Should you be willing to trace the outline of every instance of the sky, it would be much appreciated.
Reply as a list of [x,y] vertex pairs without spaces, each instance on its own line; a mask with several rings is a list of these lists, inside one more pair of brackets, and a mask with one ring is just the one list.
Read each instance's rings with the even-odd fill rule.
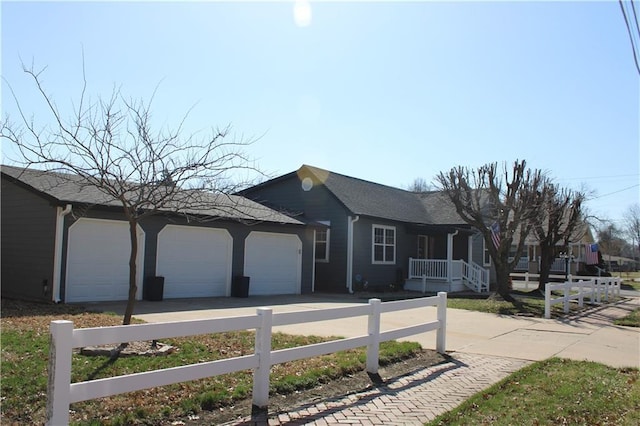
[[[9,86],[25,111],[41,124],[50,119],[21,64],[47,69],[41,74],[45,88],[63,113],[70,110],[81,94],[83,62],[90,96],[108,98],[116,86],[128,97],[152,101],[153,118],[159,126],[177,126],[189,110],[184,130],[187,135],[230,125],[236,138],[256,141],[246,149],[261,170],[273,177],[296,170],[304,164],[391,186],[406,188],[418,177],[432,183],[436,175],[459,165],[474,169],[488,163],[509,164],[524,159],[531,168],[544,170],[564,188],[589,191],[588,212],[622,226],[625,209],[640,200],[640,77],[635,68],[628,34],[617,2],[479,2],[157,2],[1,2],[2,115],[16,118],[17,111]],[[3,164],[11,163],[15,151],[3,140]]]

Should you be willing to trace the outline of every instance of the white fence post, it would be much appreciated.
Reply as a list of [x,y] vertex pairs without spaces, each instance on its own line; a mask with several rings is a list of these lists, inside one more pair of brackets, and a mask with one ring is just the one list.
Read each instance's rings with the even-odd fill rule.
[[50,323],[49,373],[48,380],[46,425],[56,426],[59,425],[65,425],[69,423],[70,387],[71,379],[73,326],[73,322],[64,320],[55,320]]
[[444,354],[446,350],[446,327],[447,319],[446,321],[447,305],[447,292],[438,292],[439,300],[437,310],[437,317],[439,324],[437,331],[436,342],[436,349],[438,353]]
[[268,407],[269,389],[269,379],[271,363],[272,318],[273,314],[272,309],[268,308],[258,308],[257,313],[260,318],[260,326],[256,329],[255,344],[255,353],[258,357],[258,366],[254,372],[253,387],[253,406],[262,409]]
[[569,300],[570,286],[570,281],[568,281],[564,283],[563,292],[563,310],[565,314],[569,312],[569,304],[570,298]]
[[545,288],[545,318],[549,319],[551,315],[550,313],[551,309],[551,292],[550,283],[546,283]]
[[369,343],[367,346],[366,369],[368,373],[374,374],[378,374],[379,360],[380,330],[381,316],[381,299],[370,299],[369,302],[371,310],[368,319],[368,327]]

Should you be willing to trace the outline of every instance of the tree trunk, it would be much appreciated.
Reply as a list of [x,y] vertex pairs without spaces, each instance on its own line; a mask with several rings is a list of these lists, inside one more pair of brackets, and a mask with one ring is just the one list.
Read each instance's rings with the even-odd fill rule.
[[538,290],[544,293],[546,288],[546,285],[549,281],[550,270],[552,262],[555,257],[547,244],[542,244],[540,247],[540,261],[539,270],[540,272]]
[[129,263],[129,291],[127,304],[123,320],[123,325],[129,325],[131,321],[136,300],[137,288],[136,278],[137,272],[137,264],[136,264],[138,248],[137,233],[137,220],[130,218],[129,223],[130,239],[131,249]]
[[504,300],[509,301],[513,301],[514,299],[511,295],[510,272],[508,264],[496,263],[495,267],[496,273],[496,278],[497,284],[496,291]]

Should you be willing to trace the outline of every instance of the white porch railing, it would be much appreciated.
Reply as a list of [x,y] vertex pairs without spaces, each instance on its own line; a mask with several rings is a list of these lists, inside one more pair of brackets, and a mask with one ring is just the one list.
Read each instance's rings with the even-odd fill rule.
[[489,292],[489,270],[480,266],[473,262],[469,263],[462,261],[463,263],[463,277],[466,281],[467,286],[477,292]]
[[[551,271],[558,272],[565,272],[565,259],[559,258],[555,258],[550,268]],[[514,269],[520,271],[528,271],[529,267],[530,259],[527,257],[521,257],[518,262]],[[509,258],[509,262],[513,260],[513,258]]]
[[[74,329],[73,322],[64,320],[52,321],[50,327],[49,377],[46,425],[65,425],[69,423],[69,407],[71,403],[224,374],[253,368],[253,405],[263,409],[268,405],[270,369],[272,365],[331,353],[363,346],[367,346],[366,365],[367,372],[375,374],[378,370],[380,343],[430,331],[436,330],[436,350],[445,354],[447,293],[441,292],[437,296],[382,303],[379,299],[370,299],[368,304],[326,309],[278,313],[274,314],[271,308],[258,308],[255,315],[200,320],[79,329]],[[164,369],[81,382],[71,383],[72,357],[73,348],[133,341],[197,335],[248,329],[256,329],[254,354],[249,355]],[[347,318],[368,315],[367,333],[356,337],[273,351],[271,347],[272,327],[277,326]],[[437,307],[437,320],[381,332],[381,314],[431,306]]]
[[424,259],[417,259],[409,258],[409,270],[408,277],[409,279],[420,278],[447,280],[449,279],[448,264],[448,260]]
[[[417,259],[409,258],[409,268],[408,279],[421,279],[424,281],[423,290],[427,280],[440,280],[449,282],[462,280],[466,286],[475,291],[479,292],[488,291],[489,287],[489,273],[488,269],[481,267],[473,262],[469,263],[463,260],[452,260],[452,261],[437,259]],[[449,272],[449,265],[451,265],[451,269]]]

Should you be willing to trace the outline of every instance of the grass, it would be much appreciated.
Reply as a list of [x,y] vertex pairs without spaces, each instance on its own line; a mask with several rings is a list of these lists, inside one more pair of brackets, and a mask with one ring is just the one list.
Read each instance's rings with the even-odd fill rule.
[[[122,317],[100,313],[89,313],[67,305],[42,305],[3,302],[0,342],[2,350],[2,379],[0,384],[2,399],[0,424],[43,424],[45,419],[49,344],[48,326],[52,319],[67,319],[73,321],[76,328],[119,325]],[[236,373],[71,404],[73,424],[90,424],[113,425],[138,423],[155,424],[208,410],[215,410],[250,396],[253,381],[250,370]],[[203,362],[253,353],[254,332],[242,331],[163,340],[179,349],[169,356],[147,357],[126,357],[113,360],[103,357],[90,357],[74,353],[72,364],[72,382],[82,381]],[[284,394],[314,386],[365,369],[365,353],[363,348],[319,357],[295,361],[274,366],[271,375],[271,392]],[[420,345],[412,342],[386,342],[381,346],[380,365],[411,357],[421,350]],[[272,344],[273,350],[310,344],[330,339],[274,333]]]
[[640,424],[640,374],[638,369],[616,369],[592,362],[574,361],[554,358],[535,363],[517,372],[486,390],[475,395],[457,408],[438,417],[427,425],[431,426],[452,425],[593,425],[609,425],[634,426]]
[[[473,298],[457,297],[454,295],[450,295],[447,300],[447,308],[462,309],[501,315],[509,315],[513,316],[518,315],[538,317],[543,318],[545,310],[545,301],[535,289],[528,294],[523,291],[513,295],[517,301],[515,304],[507,301],[491,298]],[[563,304],[558,304],[551,307],[551,317],[557,317],[564,316],[563,308]],[[579,311],[580,309],[576,303],[569,303],[570,313]],[[590,305],[584,304],[588,307]]]
[[[623,278],[623,288],[630,290],[640,291],[640,272],[623,272],[616,274]],[[637,279],[638,281],[634,281]]]
[[614,325],[633,327],[640,327],[640,308],[633,311],[626,316],[625,317],[614,320]]

